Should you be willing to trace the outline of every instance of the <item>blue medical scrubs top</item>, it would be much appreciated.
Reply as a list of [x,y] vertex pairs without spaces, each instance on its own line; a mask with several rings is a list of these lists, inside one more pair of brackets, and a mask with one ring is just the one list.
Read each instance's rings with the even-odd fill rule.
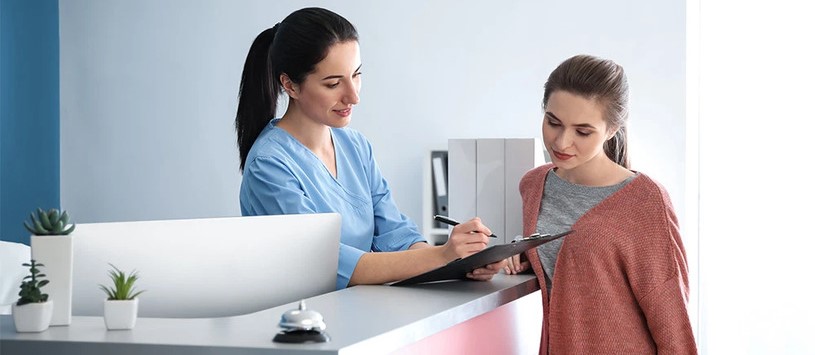
[[240,193],[241,212],[243,216],[338,212],[342,217],[341,238],[337,282],[337,289],[345,288],[361,256],[368,251],[396,251],[405,250],[415,243],[425,241],[415,224],[399,211],[393,199],[389,188],[377,165],[370,144],[362,134],[350,128],[331,128],[337,167],[337,178],[333,177],[323,163],[315,154],[284,130],[276,127],[280,119],[274,119],[263,130],[253,145],[246,159]]

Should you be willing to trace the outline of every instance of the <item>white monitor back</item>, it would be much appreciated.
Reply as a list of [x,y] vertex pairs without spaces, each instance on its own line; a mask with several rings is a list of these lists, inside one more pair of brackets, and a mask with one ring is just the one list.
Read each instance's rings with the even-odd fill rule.
[[255,312],[335,290],[338,263],[341,218],[337,213],[311,214],[151,221],[79,224],[73,234],[74,242],[73,291],[72,312],[74,316],[102,316],[105,295],[98,285],[113,285],[108,276],[109,262],[128,274],[132,269],[138,272],[137,290],[146,290],[139,297],[139,317],[187,318],[233,316]]

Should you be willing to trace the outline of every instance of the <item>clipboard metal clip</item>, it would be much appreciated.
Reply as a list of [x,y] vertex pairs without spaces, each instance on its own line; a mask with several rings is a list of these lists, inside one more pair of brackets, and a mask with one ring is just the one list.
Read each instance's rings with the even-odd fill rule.
[[551,235],[547,234],[542,235],[538,233],[534,233],[530,235],[525,237],[520,236],[520,235],[515,237],[511,242],[512,243],[523,241],[533,240],[548,237]]
[[524,237],[520,236],[516,236],[511,242],[512,243],[519,242],[536,240],[541,239],[551,239],[543,242],[545,243],[560,238],[572,232],[572,230],[568,230],[568,231],[554,235],[548,234],[544,234],[534,233],[528,236]]

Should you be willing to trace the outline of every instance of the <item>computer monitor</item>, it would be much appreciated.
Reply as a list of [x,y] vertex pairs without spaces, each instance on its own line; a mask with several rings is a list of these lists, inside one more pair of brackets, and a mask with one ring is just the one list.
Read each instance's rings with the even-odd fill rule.
[[232,316],[251,313],[335,290],[338,263],[341,217],[337,213],[215,218],[78,224],[73,234],[74,252],[72,310],[73,316],[102,316],[105,296],[99,285],[112,286],[108,273],[112,264],[127,273],[135,269],[138,273],[137,290],[146,290],[139,297],[139,317],[188,318]]

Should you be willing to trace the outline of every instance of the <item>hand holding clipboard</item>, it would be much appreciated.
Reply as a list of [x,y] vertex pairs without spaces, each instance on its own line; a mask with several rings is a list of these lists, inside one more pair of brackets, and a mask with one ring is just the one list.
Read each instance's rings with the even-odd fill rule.
[[490,246],[477,253],[464,258],[455,260],[441,267],[413,277],[391,284],[391,286],[402,286],[414,284],[439,281],[467,279],[466,274],[476,269],[499,261],[521,253],[527,250],[560,238],[572,232],[571,230],[554,235],[539,235],[535,234],[525,238],[506,244]]

